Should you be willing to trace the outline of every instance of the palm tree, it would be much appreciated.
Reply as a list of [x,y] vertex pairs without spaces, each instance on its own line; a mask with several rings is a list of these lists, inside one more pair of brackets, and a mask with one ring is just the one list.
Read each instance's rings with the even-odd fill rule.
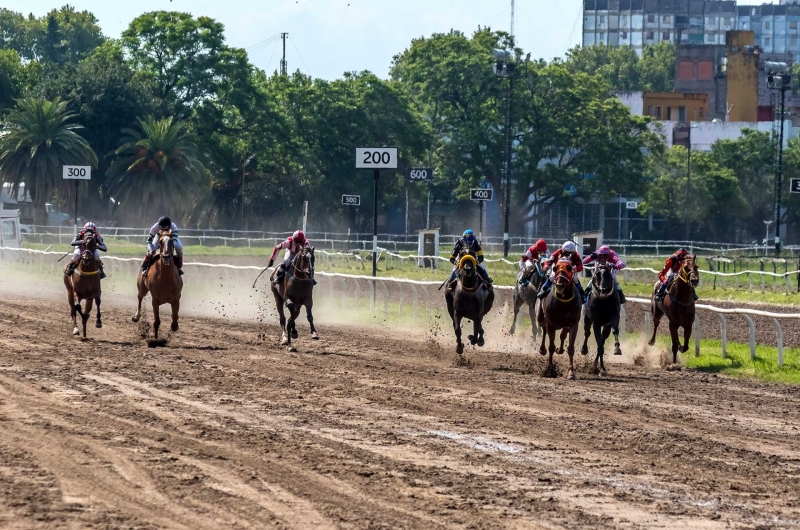
[[80,125],[71,122],[75,115],[67,110],[67,103],[57,98],[51,101],[41,98],[25,98],[18,101],[16,107],[8,114],[0,134],[0,179],[12,184],[12,197],[18,201],[20,188],[24,188],[23,197],[28,196],[34,204],[34,224],[44,224],[46,213],[45,205],[57,193],[64,198],[74,197],[75,189],[63,180],[62,165],[90,165],[97,168],[98,158],[86,140],[75,131],[81,129]]
[[139,130],[123,129],[124,136],[120,147],[109,155],[115,157],[106,174],[109,182],[107,195],[115,202],[115,208],[133,216],[148,216],[169,215],[176,219],[182,218],[198,191],[200,182],[206,177],[207,171],[199,158],[195,135],[186,130],[186,123],[174,122],[172,117],[160,119],[149,116],[145,119],[138,119]]

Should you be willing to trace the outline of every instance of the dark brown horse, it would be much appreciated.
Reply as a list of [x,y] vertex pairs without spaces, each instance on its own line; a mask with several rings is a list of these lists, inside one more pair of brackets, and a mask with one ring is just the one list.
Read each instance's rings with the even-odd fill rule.
[[[538,318],[539,323],[544,331],[540,348],[540,354],[545,355],[549,352],[549,356],[547,373],[552,373],[554,368],[553,361],[553,355],[556,351],[555,342],[555,332],[561,330],[559,354],[564,353],[564,343],[567,336],[570,336],[567,351],[569,358],[569,370],[567,378],[571,380],[575,379],[573,359],[575,350],[575,343],[581,317],[582,303],[573,279],[574,269],[569,261],[559,261],[554,266],[554,287],[541,302]],[[545,340],[549,336],[549,350],[545,349]]]
[[[310,327],[312,340],[319,339],[313,320],[312,308],[313,304],[313,281],[314,247],[306,247],[295,255],[280,285],[275,287],[274,280],[277,271],[276,267],[271,276],[271,287],[278,311],[282,330],[281,345],[286,346],[291,351],[295,351],[290,340],[299,338],[296,326],[296,321],[303,305],[306,309],[306,314]],[[284,305],[289,312],[288,322],[284,313]]]
[[621,306],[611,267],[607,264],[597,263],[594,268],[590,287],[589,300],[584,315],[584,329],[585,339],[581,351],[584,356],[589,352],[587,345],[588,339],[593,330],[597,347],[597,352],[593,368],[605,377],[606,371],[604,364],[604,345],[609,336],[613,332],[615,340],[614,355],[622,355],[619,339],[619,326]]
[[[523,304],[528,306],[532,327],[533,338],[536,339],[538,328],[535,311],[537,296],[546,277],[542,263],[543,259],[533,263],[521,271],[518,275],[513,298],[514,311],[512,324],[509,333],[514,335],[519,311]],[[525,279],[524,283],[519,283]]]
[[[694,289],[699,282],[699,272],[696,263],[696,256],[686,257],[683,261],[679,273],[668,288],[668,291],[660,303],[655,301],[655,294],[661,283],[656,282],[651,300],[651,312],[653,319],[653,334],[648,343],[652,347],[655,343],[657,330],[662,316],[666,315],[668,319],[672,346],[673,364],[678,362],[677,351],[684,353],[688,351],[695,315]],[[682,327],[684,331],[684,345],[681,347],[678,331]]]
[[447,309],[452,321],[457,341],[456,353],[462,356],[464,349],[462,339],[461,322],[464,317],[473,321],[473,334],[468,336],[469,343],[482,347],[485,343],[482,319],[492,308],[494,300],[494,291],[485,284],[477,270],[478,264],[476,259],[470,254],[464,252],[459,256],[457,282],[454,288],[445,291]]
[[[95,256],[97,246],[94,233],[88,229],[84,236],[83,251],[78,265],[71,275],[64,274],[64,278],[73,325],[72,335],[76,336],[80,334],[77,324],[76,315],[80,314],[82,319],[83,337],[86,338],[86,324],[92,309],[93,302],[96,302],[97,308],[96,328],[102,328],[101,313],[100,309],[101,303],[101,289],[100,272],[101,262]],[[81,309],[81,303],[85,299],[85,309]]]
[[154,339],[158,339],[158,334],[161,321],[159,311],[160,305],[171,304],[172,316],[171,331],[176,332],[179,328],[178,321],[183,281],[174,262],[174,246],[172,234],[172,230],[159,230],[158,239],[158,250],[145,274],[140,271],[137,277],[138,301],[137,311],[132,320],[136,322],[140,321],[142,300],[149,292],[152,298]]

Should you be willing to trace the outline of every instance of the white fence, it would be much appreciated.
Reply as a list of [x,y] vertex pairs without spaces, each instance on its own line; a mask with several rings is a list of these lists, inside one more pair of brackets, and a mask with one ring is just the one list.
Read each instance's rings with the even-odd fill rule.
[[[323,299],[345,310],[351,299],[356,307],[360,307],[362,299],[370,298],[370,311],[388,316],[392,311],[400,315],[405,314],[405,306],[410,305],[412,318],[416,319],[422,310],[426,317],[433,311],[440,311],[443,307],[442,295],[437,290],[442,283],[438,281],[421,281],[384,277],[331,273],[318,270],[316,275],[320,281],[318,288]],[[749,325],[749,342],[751,358],[755,359],[756,349],[756,327],[752,317],[771,319],[775,328],[779,367],[784,365],[784,347],[781,320],[791,320],[795,327],[800,321],[800,313],[779,313],[746,308],[723,308],[697,303],[697,310],[714,313],[720,322],[722,357],[727,355],[727,315],[741,315]],[[17,262],[35,272],[54,276],[60,273],[61,267],[54,258],[61,257],[63,253],[26,249],[0,248],[0,261],[11,263]],[[190,272],[186,279],[190,286],[192,281],[191,269],[195,268],[210,271],[229,271],[230,277],[221,281],[230,283],[224,287],[229,291],[249,287],[252,279],[264,268],[257,266],[199,262],[187,262],[183,265]],[[138,270],[141,259],[106,256],[104,260],[111,276],[123,274],[126,281],[132,281]],[[496,286],[496,305],[508,313],[512,304],[513,286]],[[651,322],[649,310],[650,300],[630,297],[628,307],[637,306],[644,312],[644,333],[647,337],[651,331]],[[695,353],[699,355],[702,336],[699,311],[694,327]],[[206,287],[216,282],[209,274],[197,278],[196,283]],[[624,305],[620,329],[623,338],[625,334],[627,313]],[[245,271],[253,274],[246,277],[239,273]],[[502,316],[510,318],[509,313]]]

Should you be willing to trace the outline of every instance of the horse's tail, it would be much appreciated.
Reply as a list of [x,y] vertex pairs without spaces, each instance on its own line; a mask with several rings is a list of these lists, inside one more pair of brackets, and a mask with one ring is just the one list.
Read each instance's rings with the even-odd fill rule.
[[467,262],[471,262],[473,267],[473,268],[477,268],[477,261],[473,256],[469,254],[466,254],[460,258],[458,265],[458,270],[463,270]]

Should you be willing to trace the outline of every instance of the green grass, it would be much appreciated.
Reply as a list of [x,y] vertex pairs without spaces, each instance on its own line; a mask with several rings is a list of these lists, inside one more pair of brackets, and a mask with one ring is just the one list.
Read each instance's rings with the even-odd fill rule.
[[[800,384],[800,348],[784,348],[784,366],[778,366],[778,359],[777,348],[773,347],[756,345],[756,359],[751,361],[749,345],[736,342],[727,342],[727,355],[724,359],[721,354],[721,341],[712,339],[705,339],[701,340],[699,357],[695,357],[694,348],[694,342],[692,338],[689,352],[680,355],[681,363],[689,368],[708,373],[718,373],[731,376],[773,382]],[[656,344],[666,350],[670,351],[670,339],[666,336],[659,336]],[[642,337],[637,334],[629,334],[626,339],[635,340]]]

